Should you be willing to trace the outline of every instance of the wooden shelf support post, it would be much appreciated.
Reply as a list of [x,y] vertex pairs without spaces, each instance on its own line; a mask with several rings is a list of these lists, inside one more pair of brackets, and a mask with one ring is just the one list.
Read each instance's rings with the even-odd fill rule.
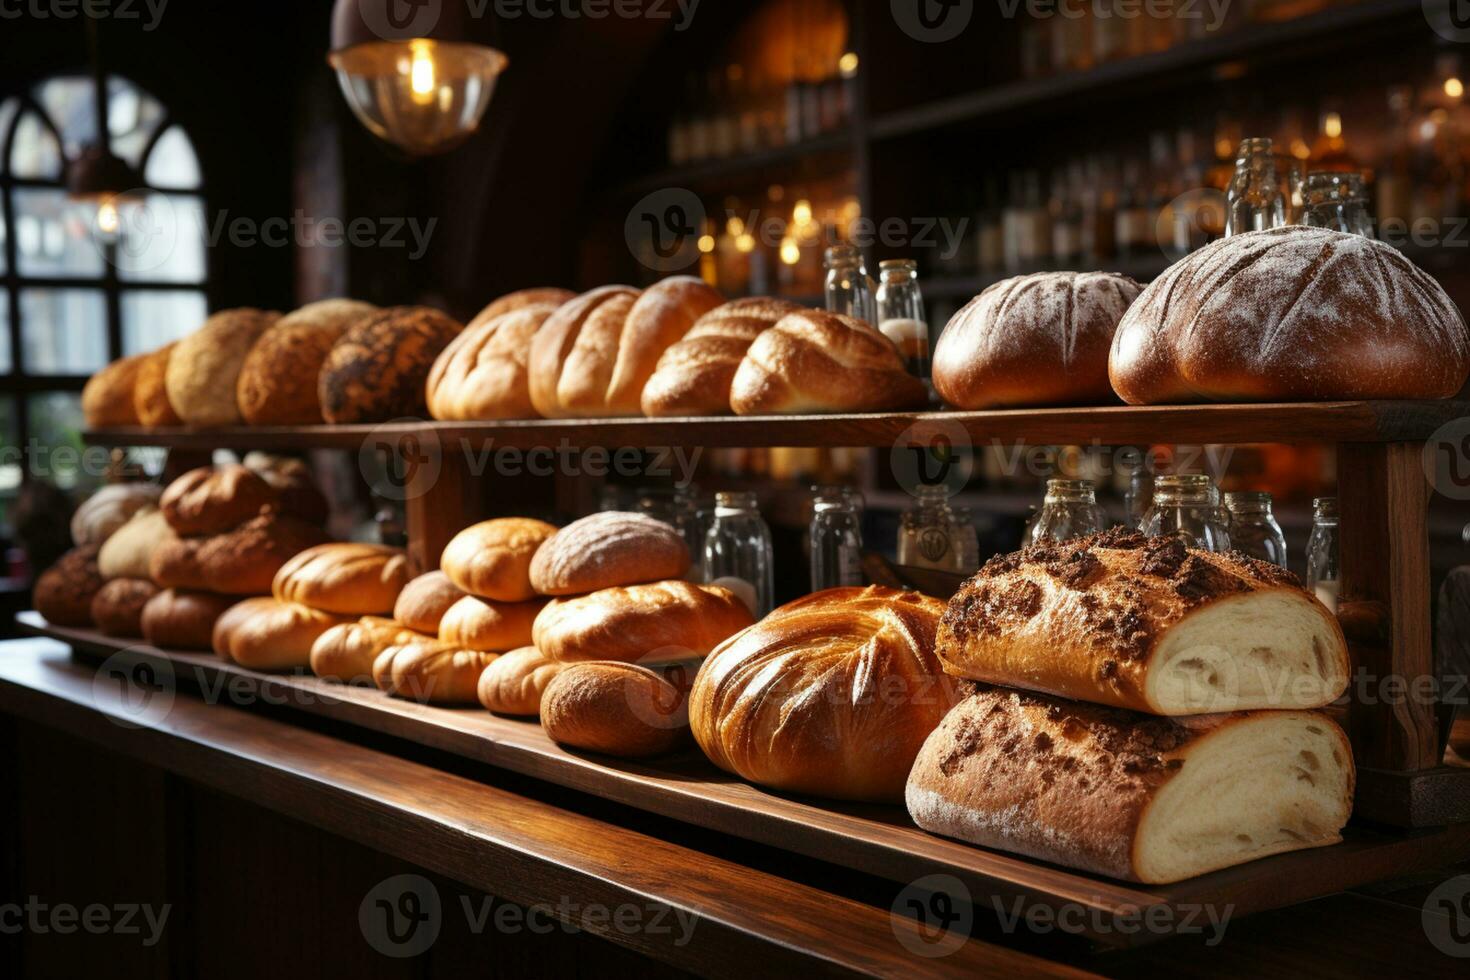
[[438,569],[442,552],[452,537],[467,525],[476,521],[481,510],[480,501],[468,457],[459,439],[441,440],[426,425],[420,432],[396,437],[392,449],[398,454],[409,560],[414,576]]

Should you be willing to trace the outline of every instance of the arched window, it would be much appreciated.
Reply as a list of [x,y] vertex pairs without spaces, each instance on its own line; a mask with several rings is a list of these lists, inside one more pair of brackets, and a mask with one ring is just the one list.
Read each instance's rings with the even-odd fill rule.
[[77,453],[55,452],[56,447],[80,448],[80,392],[89,375],[115,358],[157,348],[198,326],[206,318],[207,255],[202,176],[192,143],[160,102],[120,76],[108,79],[108,127],[112,150],[142,174],[143,185],[114,211],[69,200],[64,185],[66,164],[96,140],[93,79],[84,75],[53,77],[16,96],[0,99],[0,374],[0,442],[23,450],[0,459],[0,510],[27,476],[41,476],[70,489],[96,480],[79,467]]

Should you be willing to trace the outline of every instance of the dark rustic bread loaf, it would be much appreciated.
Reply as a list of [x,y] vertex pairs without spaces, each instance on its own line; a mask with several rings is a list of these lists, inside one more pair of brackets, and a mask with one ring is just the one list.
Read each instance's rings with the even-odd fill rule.
[[73,547],[39,576],[33,590],[33,601],[37,610],[49,623],[60,626],[85,627],[93,625],[91,610],[92,600],[106,583],[98,568],[97,559],[100,547],[94,544]]
[[1046,272],[1010,278],[991,285],[954,315],[940,335],[934,354],[933,379],[936,389],[948,404],[966,410],[1013,406],[1113,403],[1116,399],[1108,377],[1108,356],[1119,321],[1142,289],[1128,276],[1111,273]]
[[461,331],[463,326],[443,313],[428,307],[397,307],[384,310],[353,325],[332,348],[325,361],[318,381],[320,402],[325,420],[332,423],[360,423],[381,422],[404,416],[425,416],[425,384],[435,359]]
[[279,317],[278,313],[246,308],[223,310],[210,317],[200,328],[177,343],[166,365],[165,381],[168,399],[174,411],[189,425],[204,427],[236,425],[242,421],[237,400],[237,386],[241,368],[249,351],[256,341]]
[[160,648],[201,651],[211,651],[214,626],[221,615],[238,601],[235,597],[220,596],[212,593],[168,588],[158,593],[147,602],[142,611],[141,624],[143,635],[149,643]]
[[1189,550],[1177,538],[1152,538],[1120,528],[1083,539],[992,558],[950,601],[938,631],[936,651],[948,672],[967,678],[1165,715],[1272,708],[1318,708],[1339,697],[1348,682],[1349,662],[1343,635],[1335,617],[1285,569],[1235,553],[1225,555]]
[[329,538],[323,529],[293,516],[267,512],[231,531],[211,537],[199,548],[196,558],[207,590],[222,594],[244,596],[271,594],[274,577],[284,564],[299,552],[328,542]]
[[370,304],[344,299],[333,299],[310,304],[283,317],[259,337],[244,359],[237,385],[237,396],[240,412],[245,422],[254,425],[320,424],[323,420],[317,385],[322,366],[333,346],[352,325],[376,313],[378,308]]
[[664,352],[643,391],[641,401],[643,412],[650,417],[726,415],[731,414],[730,391],[736,371],[755,339],[785,316],[803,309],[797,304],[784,300],[761,297],[750,297],[729,302],[710,311],[700,318],[683,338]]
[[199,467],[176,478],[163,492],[158,505],[170,526],[181,536],[211,535],[225,532],[255,517],[277,501],[277,494],[267,481],[243,465],[232,464],[218,467]]
[[1365,237],[1316,228],[1292,226],[1237,235],[1212,243],[1174,264],[1148,286],[1123,319],[1115,337],[1109,368],[1113,388],[1129,404],[1199,402],[1447,398],[1457,394],[1470,372],[1470,338],[1458,308],[1435,280],[1394,248]]
[[132,578],[114,578],[105,583],[93,598],[91,606],[91,618],[99,631],[110,636],[126,638],[140,638],[144,636],[142,621],[144,609],[148,602],[159,594],[159,589],[149,580]]

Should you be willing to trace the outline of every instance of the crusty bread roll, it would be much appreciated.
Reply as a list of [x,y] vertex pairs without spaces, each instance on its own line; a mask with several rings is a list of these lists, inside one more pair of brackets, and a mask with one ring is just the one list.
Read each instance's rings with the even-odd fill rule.
[[624,758],[641,758],[665,754],[684,743],[688,730],[687,696],[655,671],[630,663],[596,661],[566,665],[547,685],[540,702],[540,718],[547,735],[556,743]]
[[279,313],[244,308],[221,311],[210,317],[199,329],[180,340],[169,357],[165,377],[168,400],[175,412],[187,425],[203,427],[238,425],[242,421],[236,394],[240,370],[250,349],[258,339],[279,317]]
[[1395,248],[1369,238],[1319,228],[1292,226],[1236,235],[1209,244],[1171,266],[1148,286],[1121,322],[1112,347],[1109,370],[1114,390],[1130,405],[1210,401],[1284,401],[1447,398],[1456,395],[1470,373],[1470,335],[1457,307],[1438,283]]
[[484,669],[498,657],[496,653],[466,650],[434,639],[427,638],[385,648],[373,664],[373,679],[381,690],[397,696],[432,704],[475,704],[478,680]]
[[441,620],[447,610],[466,594],[452,583],[442,570],[435,570],[423,574],[409,581],[400,592],[393,608],[393,619],[406,628],[431,636],[437,636]]
[[535,551],[558,530],[546,522],[525,518],[500,518],[478,523],[459,532],[444,549],[440,562],[441,567],[455,586],[466,593],[501,602],[522,602],[532,599],[537,594],[530,584],[529,569]]
[[924,384],[907,372],[895,345],[871,325],[851,317],[815,310],[806,310],[787,315],[756,338],[737,370],[731,385],[731,407],[736,414],[744,415],[863,411],[892,411],[922,408],[928,403]]
[[933,653],[934,634],[944,609],[942,601],[915,593],[872,586],[826,590],[787,604],[714,650],[699,669],[690,699],[690,722],[697,743],[717,766],[753,782],[783,790],[842,799],[888,802],[899,800],[915,756],[925,739],[960,697],[955,683],[943,673]]
[[139,368],[134,387],[134,406],[139,422],[146,427],[164,427],[182,425],[182,420],[174,409],[168,398],[166,384],[167,365],[177,344],[171,343],[145,356]]
[[195,557],[203,576],[203,583],[208,591],[239,596],[270,595],[275,575],[288,560],[300,552],[328,541],[328,536],[321,528],[292,516],[266,513],[229,532],[211,537],[199,549]]
[[569,417],[572,413],[562,405],[558,392],[566,361],[584,330],[605,341],[611,350],[616,351],[616,341],[627,314],[640,292],[632,287],[612,285],[594,289],[562,304],[542,325],[533,338],[527,364],[529,394],[536,413],[545,418]]
[[437,634],[439,639],[465,649],[496,652],[502,652],[528,645],[532,642],[533,624],[547,600],[539,598],[517,603],[497,602],[467,595],[454,604],[442,617]]
[[401,590],[408,580],[408,564],[404,550],[387,546],[352,542],[334,542],[309,548],[296,554],[283,564],[273,579],[271,593],[282,602],[295,602],[327,612],[359,616],[390,613]]
[[137,426],[140,422],[134,402],[135,388],[140,369],[148,355],[142,354],[122,358],[107,365],[93,375],[82,389],[81,404],[85,422],[88,428],[103,428],[123,426]]
[[212,539],[208,538],[186,538],[170,537],[159,544],[150,555],[149,578],[161,588],[194,591],[209,591],[204,571],[199,562],[199,551]]
[[428,307],[399,307],[382,310],[353,324],[330,349],[318,378],[320,404],[323,416],[328,423],[361,423],[384,422],[400,417],[425,415],[425,383],[435,359],[462,329],[462,325],[443,313]]
[[275,509],[282,513],[296,516],[313,523],[324,524],[329,514],[327,501],[318,487],[310,464],[304,459],[255,451],[247,454],[242,461],[243,465],[259,476],[276,491]]
[[533,644],[548,657],[559,662],[606,660],[645,664],[699,658],[754,621],[749,610],[740,598],[724,587],[697,585],[677,580],[605,589],[585,596],[554,599],[534,621]]
[[530,566],[531,585],[539,594],[556,596],[577,595],[611,587],[685,577],[691,562],[687,544],[672,526],[643,514],[627,512],[601,512],[578,520],[561,529],[539,548]]
[[100,546],[93,544],[73,547],[39,576],[33,588],[32,599],[36,609],[47,622],[57,626],[86,627],[93,625],[91,610],[92,600],[105,583],[96,564]]
[[221,658],[255,670],[284,670],[309,667],[312,645],[326,630],[349,620],[293,603],[283,603],[270,597],[258,597],[243,600],[232,606],[217,619],[213,634],[213,650]]
[[1169,719],[999,688],[980,687],[944,719],[919,752],[905,792],[909,813],[920,827],[933,832],[1117,878],[1150,883],[1172,882],[1273,854],[1336,843],[1350,814],[1356,772],[1344,732],[1322,713],[1299,711],[1268,711]]
[[217,467],[205,466],[188,471],[171,482],[162,494],[159,505],[170,526],[181,536],[213,535],[227,531],[259,515],[261,511],[277,502],[277,494],[263,478],[243,465],[233,464]]
[[940,335],[933,358],[933,383],[948,405],[967,410],[1016,406],[1114,403],[1116,399],[1108,377],[1108,356],[1117,324],[1142,289],[1132,278],[1114,273],[1047,272],[1010,278],[991,285],[954,315]]
[[69,526],[74,545],[101,544],[140,509],[157,506],[163,488],[151,483],[122,483],[104,486],[82,503],[73,515]]
[[567,666],[550,660],[530,645],[506,652],[484,669],[477,685],[477,698],[487,710],[502,714],[532,716],[538,715],[543,694],[552,679]]
[[393,646],[431,639],[406,628],[393,620],[368,616],[354,622],[334,626],[315,639],[310,651],[310,666],[315,676],[347,683],[373,683],[373,664],[383,651]]
[[371,304],[345,299],[331,299],[310,304],[282,317],[254,343],[243,361],[236,390],[240,413],[246,423],[254,425],[320,424],[323,420],[318,390],[318,378],[329,351],[351,326],[379,310]]
[[558,306],[575,298],[576,293],[566,289],[555,287],[534,287],[516,291],[502,296],[488,304],[475,319],[480,323],[527,307],[547,305]]
[[786,315],[800,311],[802,307],[789,301],[760,297],[733,300],[714,309],[700,318],[683,338],[663,353],[641,396],[643,414],[652,417],[726,415],[731,414],[730,389],[736,372],[754,340]]
[[536,414],[530,396],[527,365],[533,337],[560,304],[547,303],[519,307],[487,319],[484,312],[446,347],[433,364],[427,383],[427,408],[433,418],[443,420],[480,420],[534,418]]
[[158,547],[176,537],[160,510],[150,507],[139,511],[102,544],[98,557],[99,572],[107,579],[151,579],[151,558]]
[[1147,538],[1135,531],[1118,528],[1089,538],[993,558],[951,599],[939,631],[936,650],[947,671],[963,677],[1163,715],[1177,715],[1270,708],[1299,709],[1323,707],[1344,692],[1350,673],[1344,637],[1335,617],[1283,568],[1235,553],[1224,555],[1186,549],[1177,538]]
[[188,591],[170,588],[162,590],[148,601],[142,610],[141,627],[143,635],[150,644],[165,649],[211,651],[214,626],[221,615],[239,600],[206,592]]
[[128,638],[143,638],[142,618],[145,605],[158,594],[159,590],[150,580],[133,578],[113,578],[106,582],[93,598],[90,611],[93,622],[99,631],[110,636]]

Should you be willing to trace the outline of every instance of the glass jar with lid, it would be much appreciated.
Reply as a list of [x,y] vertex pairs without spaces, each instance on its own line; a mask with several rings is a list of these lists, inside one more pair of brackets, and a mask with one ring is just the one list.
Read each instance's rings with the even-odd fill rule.
[[877,323],[880,330],[898,349],[909,372],[927,383],[930,375],[930,335],[917,275],[917,263],[909,259],[893,259],[880,262],[880,280],[876,295]]
[[1274,516],[1272,496],[1265,492],[1228,492],[1223,498],[1229,517],[1229,533],[1232,548],[1245,554],[1287,568],[1287,553],[1284,533]]
[[742,598],[757,618],[765,616],[774,607],[774,587],[772,542],[769,527],[760,515],[756,494],[748,492],[723,492],[717,494],[714,519],[705,537],[703,569],[705,582],[729,588]]
[[1307,176],[1304,192],[1304,224],[1311,227],[1320,227],[1371,238],[1373,231],[1363,176],[1359,173],[1313,172]]
[[1227,193],[1225,236],[1280,227],[1285,225],[1285,203],[1277,174],[1272,141],[1266,138],[1249,138],[1242,141],[1238,150],[1235,171]]
[[1323,604],[1335,612],[1338,604],[1340,581],[1340,572],[1338,538],[1339,515],[1337,497],[1322,497],[1313,500],[1313,524],[1307,547],[1307,565],[1306,584]]
[[960,558],[957,537],[957,520],[948,503],[949,489],[944,483],[919,485],[915,493],[916,503],[902,515],[898,544],[898,564],[907,566],[952,571],[960,571]]
[[873,325],[877,323],[877,310],[872,281],[866,271],[861,253],[855,246],[848,244],[830,246],[825,253],[825,280],[824,291],[826,308],[830,312],[851,316]]
[[1047,484],[1043,505],[1029,531],[1028,539],[1022,543],[1028,546],[1062,542],[1100,532],[1108,526],[1104,510],[1097,503],[1094,483],[1087,480],[1050,479]]
[[1207,475],[1161,475],[1155,479],[1152,503],[1141,524],[1141,530],[1149,537],[1173,536],[1182,540],[1187,547],[1212,552],[1225,552],[1231,549],[1227,515],[1220,503],[1219,492]]
[[813,592],[841,586],[859,586],[863,585],[861,519],[863,502],[861,494],[851,487],[814,486],[813,515],[810,527],[811,587]]

